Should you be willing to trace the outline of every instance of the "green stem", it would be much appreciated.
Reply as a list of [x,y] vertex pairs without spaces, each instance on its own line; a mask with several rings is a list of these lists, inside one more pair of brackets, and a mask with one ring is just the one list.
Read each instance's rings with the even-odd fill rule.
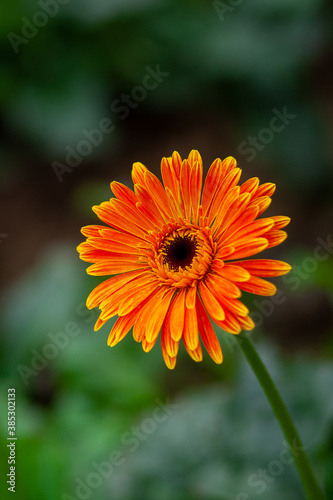
[[241,334],[236,337],[239,345],[264,391],[289,445],[292,450],[297,450],[293,454],[306,494],[307,500],[324,500],[325,498],[314,474],[298,433],[291,417],[274,383],[265,366],[254,347],[252,343],[246,334]]

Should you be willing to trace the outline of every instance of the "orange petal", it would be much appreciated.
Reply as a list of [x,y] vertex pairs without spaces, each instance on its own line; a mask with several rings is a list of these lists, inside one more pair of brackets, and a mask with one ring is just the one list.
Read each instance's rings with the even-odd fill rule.
[[133,208],[124,202],[120,200],[113,198],[110,203],[115,212],[123,217],[132,223],[136,226],[140,228],[145,232],[149,231],[151,228],[151,223],[142,213],[138,211],[137,207]]
[[202,158],[200,154],[197,150],[191,150],[191,151],[188,157],[188,160],[191,166],[194,166],[195,163],[198,162],[202,164]]
[[153,282],[148,284],[142,285],[141,282],[138,286],[133,286],[133,289],[129,292],[122,294],[121,300],[125,294],[127,296],[120,302],[118,310],[118,315],[123,316],[127,314],[136,307],[159,288],[156,282]]
[[135,207],[136,204],[138,200],[134,192],[129,188],[125,185],[115,181],[113,181],[110,185],[112,191],[117,199],[121,200],[127,204],[133,207]]
[[223,300],[223,304],[227,310],[233,314],[237,319],[238,320],[237,316],[241,316],[246,317],[249,313],[249,309],[240,301],[236,299],[229,299],[225,297],[221,300]]
[[125,316],[119,317],[116,321],[109,335],[107,344],[111,347],[115,346],[119,342],[123,339],[132,327],[135,321],[137,314],[137,310],[136,310]]
[[153,342],[149,342],[144,338],[142,341],[142,347],[143,349],[146,353],[150,351],[154,346],[156,342],[156,338]]
[[94,326],[94,331],[98,331],[108,320],[106,319],[107,320],[102,320],[101,317],[99,317],[96,322]]
[[174,151],[172,155],[172,165],[176,174],[178,180],[179,178],[180,180],[180,175],[182,163],[182,161],[181,157],[177,151]]
[[91,309],[99,305],[102,300],[106,297],[110,295],[119,289],[124,285],[137,277],[142,276],[145,271],[141,270],[137,271],[133,271],[123,274],[114,276],[104,281],[95,288],[91,292],[88,297],[86,303],[88,309]]
[[218,157],[212,164],[209,169],[206,177],[203,190],[202,199],[203,214],[205,215],[214,197],[216,191],[219,185],[222,174],[222,162]]
[[259,184],[259,179],[256,177],[254,177],[249,179],[240,186],[240,193],[248,192],[249,193],[252,195],[253,194],[257,191]]
[[228,233],[228,229],[225,233],[223,237],[224,244],[231,244],[237,246],[245,239],[251,239],[256,238],[264,234],[268,231],[274,227],[274,221],[270,218],[263,218],[251,222],[245,225],[236,232],[234,232],[229,237]]
[[250,202],[251,196],[249,193],[243,193],[236,198],[230,206],[217,232],[216,237],[217,237],[235,221],[245,209]]
[[[169,357],[173,358],[177,356],[179,347],[179,342],[174,341],[174,339],[172,338],[169,326],[170,326],[170,322],[166,318],[163,324],[162,329],[161,339],[162,351],[165,351],[168,355]],[[171,309],[169,309],[168,314],[170,310]]]
[[253,276],[247,282],[239,283],[238,285],[240,289],[247,292],[259,295],[267,296],[271,296],[276,293],[277,289],[275,285],[267,281],[257,277]]
[[156,339],[161,329],[166,315],[169,308],[170,302],[174,292],[172,289],[167,291],[162,299],[157,303],[152,311],[147,323],[145,331],[145,336],[148,342],[154,342]]
[[250,206],[256,206],[258,209],[258,216],[259,216],[270,206],[271,202],[272,201],[270,197],[266,196],[262,196],[257,198],[253,199],[253,197]]
[[[230,281],[215,271],[215,273],[208,274],[206,281],[208,287],[211,291],[219,303],[221,300],[221,296],[231,298],[238,298],[242,295],[239,289],[232,281]],[[224,318],[218,318],[221,320]]]
[[[282,261],[277,260],[265,259],[255,259],[251,260],[238,261],[234,263],[247,271],[254,276],[265,277],[269,277],[280,276],[285,274],[289,272],[292,268],[290,265]],[[241,281],[240,279],[235,281]]]
[[138,314],[136,321],[134,325],[133,333],[133,337],[137,342],[141,342],[145,336],[145,331],[147,323],[150,317],[152,311],[156,302],[160,301],[163,296],[166,290],[162,288],[161,289],[152,294],[147,300],[147,302],[143,305]]
[[148,170],[143,164],[139,162],[135,162],[133,165],[132,172],[132,178],[134,185],[137,184],[141,184],[139,185],[145,186],[144,181],[144,176],[146,171],[148,171]]
[[197,221],[198,217],[198,213],[201,194],[202,186],[203,165],[201,161],[196,161],[193,165],[191,170],[190,177],[190,184],[191,202],[192,210],[194,221]]
[[197,291],[197,287],[196,286],[192,286],[188,288],[186,295],[186,307],[190,309],[195,307]]
[[240,282],[247,281],[250,277],[250,273],[244,268],[245,267],[240,265],[226,264],[225,266],[218,271],[219,275],[220,275],[227,280]]
[[241,332],[241,328],[239,323],[231,312],[227,309],[225,311],[225,319],[222,321],[216,321],[214,320],[216,324],[222,328],[223,330],[232,334],[238,334]]
[[247,316],[243,317],[239,316],[237,319],[242,329],[246,330],[247,331],[253,330],[255,328],[255,324],[252,319],[251,317]]
[[104,250],[108,252],[114,253],[129,254],[139,256],[139,251],[138,247],[132,245],[132,246],[122,243],[124,242],[119,242],[101,237],[97,238],[92,237],[87,240],[93,247],[99,249]]
[[145,239],[146,232],[141,229],[127,219],[123,216],[118,213],[112,207],[110,202],[104,202],[98,206],[93,206],[93,210],[103,222],[107,223],[110,226],[123,232],[135,235],[141,239]]
[[205,307],[209,315],[215,320],[222,321],[225,317],[224,311],[221,305],[215,297],[209,288],[200,280],[199,286],[200,294],[203,301]]
[[186,290],[182,288],[175,297],[170,307],[170,316],[168,319],[170,323],[170,332],[172,337],[175,341],[179,341],[183,333],[185,312],[185,296]]
[[185,307],[184,329],[183,334],[183,340],[185,345],[192,351],[196,349],[199,343],[198,327],[197,318],[197,313],[195,308],[188,309],[190,308]]
[[278,230],[283,228],[289,224],[291,220],[290,217],[284,216],[272,216],[271,219],[273,219],[274,223],[274,229]]
[[147,189],[153,198],[160,211],[162,210],[166,216],[170,217],[172,214],[169,205],[167,196],[163,187],[159,180],[154,174],[149,171],[145,172],[145,182]]
[[185,340],[184,339],[184,344],[186,349],[188,353],[194,361],[198,362],[202,361],[203,357],[202,349],[200,343],[198,343],[197,347],[193,350],[191,350],[185,342]]
[[148,243],[134,235],[129,234],[113,229],[104,227],[103,229],[99,231],[101,237],[109,240],[121,243],[128,246],[133,247],[144,248],[148,246]]
[[285,231],[279,230],[273,230],[268,233],[265,236],[268,242],[268,247],[266,248],[270,248],[278,245],[283,242],[287,238],[287,234]]
[[176,357],[171,357],[163,347],[162,348],[162,352],[164,361],[167,367],[167,368],[172,369],[175,367],[177,358]]
[[175,171],[172,165],[172,163],[171,158],[163,158],[161,162],[161,171],[163,182],[166,190],[167,187],[171,192],[176,200],[178,199],[179,185]]
[[142,263],[138,264],[130,262],[123,260],[125,261],[113,262],[106,261],[99,262],[90,266],[86,270],[86,272],[91,275],[100,276],[111,275],[121,273],[125,273],[136,270],[147,268],[147,265]]
[[163,224],[164,222],[164,217],[161,211],[155,202],[153,198],[146,188],[142,186],[137,184],[136,186],[135,184],[135,192],[139,199],[139,200],[147,209],[149,211],[153,214],[155,219],[160,220]]
[[[220,184],[217,189],[212,203],[207,213],[207,217],[211,220],[215,215],[215,214],[219,212],[222,201],[232,188],[236,186],[240,178],[242,171],[238,168],[233,168],[226,176]],[[249,196],[248,193],[245,193],[241,196]]]
[[212,326],[205,310],[200,300],[198,300],[196,305],[197,311],[198,325],[201,338],[206,349],[209,354],[215,363],[220,364],[223,360],[223,356],[222,351],[214,330]]
[[253,198],[258,198],[264,196],[266,196],[271,197],[275,191],[276,187],[277,186],[273,183],[265,183],[261,185],[260,185],[257,190],[254,194]]
[[236,248],[233,253],[228,255],[228,247],[223,248],[218,252],[217,256],[222,259],[225,259],[225,255],[227,254],[229,259],[238,259],[248,257],[253,255],[262,251],[268,247],[268,243],[267,239],[263,238],[254,238],[248,242],[240,245]]
[[106,228],[105,226],[97,225],[89,225],[81,228],[81,232],[84,236],[89,237],[98,237],[100,234],[100,230],[102,230]]
[[190,183],[191,167],[188,160],[184,160],[182,164],[180,175],[180,186],[182,198],[184,205],[184,216],[189,222],[191,218],[191,198]]

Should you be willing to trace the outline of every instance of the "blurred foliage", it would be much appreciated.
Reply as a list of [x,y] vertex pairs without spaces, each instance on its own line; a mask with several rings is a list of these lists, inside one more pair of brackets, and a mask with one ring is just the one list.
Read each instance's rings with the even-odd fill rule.
[[[58,14],[48,16],[46,25],[36,29],[36,33],[23,43],[13,42],[9,34],[21,36],[28,22],[33,23],[34,17],[44,3],[25,0],[15,3],[5,0],[0,7],[2,37],[0,51],[2,56],[1,109],[6,132],[9,136],[20,131],[22,139],[35,146],[40,153],[50,159],[63,154],[66,145],[76,145],[82,138],[82,126],[88,129],[95,127],[102,117],[111,116],[119,124],[119,118],[109,110],[112,102],[142,82],[147,64],[154,67],[160,63],[162,70],[171,73],[140,105],[140,112],[162,113],[213,110],[228,115],[232,122],[238,119],[238,142],[266,126],[274,108],[282,109],[284,105],[298,118],[288,129],[288,133],[280,134],[263,155],[274,156],[281,172],[295,186],[302,175],[301,188],[307,189],[315,182],[320,184],[327,167],[329,145],[319,118],[320,110],[314,113],[313,106],[320,106],[316,88],[319,83],[311,75],[319,59],[331,44],[331,27],[326,15],[328,7],[323,0],[254,1],[241,3],[224,11],[223,2],[159,0],[95,1],[72,0],[64,5],[57,4]],[[116,144],[124,130],[118,125],[108,145]],[[93,150],[94,155],[103,155],[104,147]]]

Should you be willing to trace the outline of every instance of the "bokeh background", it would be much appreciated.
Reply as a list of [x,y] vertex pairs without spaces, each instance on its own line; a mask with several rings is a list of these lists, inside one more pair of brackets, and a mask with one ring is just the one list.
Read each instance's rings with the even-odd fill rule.
[[266,256],[286,260],[295,267],[288,277],[275,279],[280,292],[278,301],[243,294],[258,326],[252,336],[291,411],[328,498],[333,498],[333,409],[332,398],[333,376],[333,235],[333,76],[332,3],[324,0],[181,1],[171,0],[39,0],[3,0],[0,5],[1,61],[0,95],[1,221],[0,231],[1,287],[1,487],[7,495],[7,389],[16,388],[17,422],[16,498],[27,500],[109,499],[126,500],[190,500],[194,499],[253,500],[259,498],[304,500],[294,463],[283,463],[284,439],[263,394],[229,334],[218,331],[226,360],[218,367],[205,355],[203,363],[195,364],[182,349],[174,372],[165,368],[158,345],[147,355],[130,335],[112,350],[105,344],[112,320],[98,334],[92,331],[98,312],[85,310],[85,298],[99,278],[88,277],[75,249],[82,240],[79,227],[96,221],[90,207],[110,197],[109,184],[113,179],[130,185],[131,164],[139,160],[159,176],[160,159],[177,149],[184,158],[194,147],[203,155],[205,171],[216,157],[235,156],[243,171],[242,180],[257,175],[262,182],[275,181],[278,187],[268,214],[290,215],[289,238],[279,247],[267,252]]

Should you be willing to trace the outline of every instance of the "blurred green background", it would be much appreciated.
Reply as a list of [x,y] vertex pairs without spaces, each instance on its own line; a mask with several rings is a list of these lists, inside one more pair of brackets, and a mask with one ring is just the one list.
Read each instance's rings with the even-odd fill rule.
[[277,190],[268,214],[289,215],[292,219],[287,242],[265,254],[291,262],[295,269],[286,277],[274,280],[280,290],[278,300],[243,295],[258,326],[252,336],[288,405],[329,498],[333,498],[333,411],[332,400],[333,372],[333,249],[332,238],[333,206],[333,76],[332,3],[324,0],[181,1],[163,0],[39,0],[3,0],[0,6],[1,56],[0,100],[1,215],[0,237],[1,271],[1,485],[7,497],[7,388],[16,388],[17,422],[16,498],[20,500],[114,499],[119,500],[194,500],[198,499],[253,500],[258,498],[304,500],[295,465],[282,459],[286,455],[283,437],[262,392],[229,334],[219,333],[226,361],[219,367],[205,355],[203,363],[195,364],[182,349],[174,372],[164,366],[159,345],[146,355],[130,335],[112,350],[105,344],[112,320],[97,334],[92,333],[97,312],[85,310],[85,298],[99,279],[87,276],[75,249],[82,240],[80,227],[97,221],[90,207],[110,197],[109,184],[113,179],[130,185],[131,164],[139,160],[158,175],[160,159],[176,150],[185,158],[193,147],[203,155],[205,171],[216,157],[235,156],[243,172],[242,180],[257,175],[262,182],[277,182]]

